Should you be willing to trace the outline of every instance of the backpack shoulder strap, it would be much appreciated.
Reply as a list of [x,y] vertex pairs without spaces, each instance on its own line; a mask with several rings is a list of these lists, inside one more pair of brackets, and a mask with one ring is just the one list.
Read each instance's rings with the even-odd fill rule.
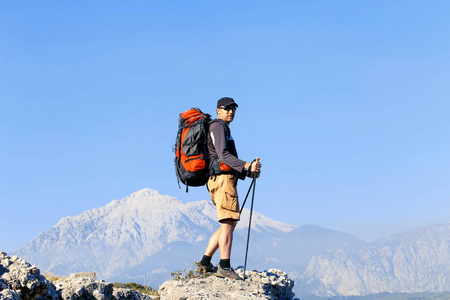
[[218,122],[222,122],[225,127],[227,137],[231,136],[230,135],[230,129],[228,125],[222,120],[217,118],[215,119],[214,119],[209,122],[209,126],[211,126],[213,123]]

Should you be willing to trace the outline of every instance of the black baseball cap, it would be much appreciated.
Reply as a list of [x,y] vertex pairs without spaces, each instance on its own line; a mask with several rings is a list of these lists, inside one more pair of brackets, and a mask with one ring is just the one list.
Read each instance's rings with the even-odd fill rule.
[[227,97],[223,97],[217,101],[217,108],[230,106],[233,105],[236,107],[238,107],[238,106],[237,102],[236,104],[233,98]]

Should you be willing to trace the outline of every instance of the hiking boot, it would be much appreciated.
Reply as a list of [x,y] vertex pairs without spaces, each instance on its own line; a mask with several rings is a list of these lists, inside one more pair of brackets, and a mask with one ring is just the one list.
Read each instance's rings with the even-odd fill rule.
[[211,263],[210,263],[207,265],[202,265],[199,263],[197,263],[197,265],[196,272],[201,273],[212,273],[216,272],[217,268]]
[[237,280],[242,280],[242,278],[238,276],[235,272],[233,268],[222,268],[219,264],[216,272],[215,275],[219,277],[225,278],[226,277]]

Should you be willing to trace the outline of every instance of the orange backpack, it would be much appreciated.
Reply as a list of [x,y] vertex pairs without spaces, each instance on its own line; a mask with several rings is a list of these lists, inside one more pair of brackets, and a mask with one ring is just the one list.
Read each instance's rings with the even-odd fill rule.
[[179,187],[181,182],[186,185],[186,192],[188,192],[188,186],[202,186],[206,184],[208,177],[209,169],[208,167],[209,163],[208,159],[207,142],[208,127],[211,119],[211,115],[203,113],[199,108],[192,108],[184,112],[179,115],[178,130],[176,141],[173,150],[175,153],[175,168]]

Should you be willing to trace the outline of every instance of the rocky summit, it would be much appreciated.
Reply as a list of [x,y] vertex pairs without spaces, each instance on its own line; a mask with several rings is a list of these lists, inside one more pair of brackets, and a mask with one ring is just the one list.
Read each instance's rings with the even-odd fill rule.
[[[251,271],[247,271],[245,281],[226,278],[219,278],[213,275],[201,278],[179,279],[173,279],[164,283],[159,290],[161,299],[170,300],[175,300],[190,299],[194,300],[211,299],[225,299],[229,300],[236,299],[242,300],[251,299],[265,299],[286,300],[293,299],[294,295],[292,291],[294,284],[292,280],[288,278],[287,274],[279,270],[272,269],[263,272]],[[244,272],[242,268],[237,268],[236,273],[242,278],[244,278]]]
[[[187,277],[177,277],[164,283],[160,286],[159,295],[150,296],[131,289],[119,288],[114,287],[112,283],[108,283],[103,280],[97,280],[94,272],[77,273],[51,281],[41,274],[39,269],[16,256],[9,256],[4,252],[0,250],[0,300],[76,300],[151,300],[226,299],[260,299],[291,300],[295,296],[292,291],[294,283],[283,271],[272,269],[264,272],[246,271],[245,281],[217,277],[213,275],[207,275]],[[236,270],[238,275],[244,278],[244,272],[241,267]]]

